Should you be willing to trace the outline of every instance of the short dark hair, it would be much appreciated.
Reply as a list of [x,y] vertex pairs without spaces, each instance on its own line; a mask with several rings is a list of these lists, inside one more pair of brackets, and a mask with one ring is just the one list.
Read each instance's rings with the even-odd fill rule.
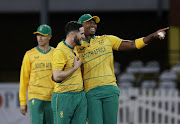
[[65,31],[66,35],[70,32],[72,31],[79,32],[79,28],[83,27],[82,24],[81,24],[76,21],[71,21],[67,23],[65,27]]

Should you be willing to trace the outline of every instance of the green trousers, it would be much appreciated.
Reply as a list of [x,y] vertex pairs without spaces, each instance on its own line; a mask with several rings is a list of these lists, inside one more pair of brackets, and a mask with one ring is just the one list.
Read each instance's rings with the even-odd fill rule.
[[33,124],[51,124],[55,123],[53,121],[53,112],[51,106],[51,101],[44,101],[37,99],[32,99],[29,101],[29,105],[30,119],[30,123]]
[[118,87],[114,86],[109,86],[109,85],[107,86],[102,86],[94,88],[87,92],[88,111],[88,120],[89,124],[117,124],[117,115],[119,100],[119,92],[120,92]]
[[75,92],[57,93],[53,93],[52,100],[52,106],[54,117],[54,124],[86,124],[87,114],[87,101],[84,90],[80,92]]

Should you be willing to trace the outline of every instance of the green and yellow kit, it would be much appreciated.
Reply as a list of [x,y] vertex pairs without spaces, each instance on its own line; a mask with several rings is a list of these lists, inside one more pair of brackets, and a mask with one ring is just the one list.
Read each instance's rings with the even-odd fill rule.
[[[79,67],[76,71],[69,76],[64,79],[61,83],[57,83],[55,84],[54,93],[52,97],[52,107],[54,115],[54,122],[57,124],[84,124],[86,123],[87,113],[87,102],[86,98],[85,93],[83,90],[83,82],[80,68]],[[72,48],[68,45],[67,45],[65,41],[63,41],[58,44],[53,54],[52,67],[53,70],[59,70],[66,71],[70,69],[74,66],[74,60],[75,54]],[[77,52],[76,55],[78,56]]]
[[109,35],[105,35],[101,36],[95,36],[89,41],[84,40],[83,39],[82,44],[80,47],[76,47],[80,56],[82,60],[83,66],[83,79],[85,87],[85,91],[87,92],[92,89],[101,86],[110,85],[117,86],[116,82],[116,78],[114,72],[114,63],[113,50],[118,50],[119,47],[122,41],[122,40],[115,36]]
[[37,99],[47,101],[51,101],[51,97],[53,93],[54,87],[54,83],[51,79],[52,73],[52,65],[51,63],[53,55],[54,48],[52,47],[50,47],[49,51],[45,53],[41,50],[40,50],[39,46],[36,47],[30,50],[25,53],[21,68],[20,81],[20,90],[19,95],[20,101],[20,105],[25,105],[27,104],[26,99],[27,88],[29,85],[28,92],[28,98],[29,100],[33,99]]
[[[63,40],[62,42],[60,42],[54,52],[53,56],[52,65],[52,69],[55,70],[61,70],[65,71],[68,70],[74,66],[74,59],[75,55],[72,48],[65,43]],[[81,69],[79,67],[73,74],[67,77],[60,83],[55,83],[55,85],[54,92],[58,93],[69,92],[79,92],[83,90],[83,82],[81,73]]]
[[83,39],[81,47],[76,47],[76,48],[82,60],[83,66],[82,65],[83,75],[83,80],[85,88],[88,104],[88,119],[90,124],[101,124],[105,123],[109,124],[110,123],[112,124],[117,123],[117,111],[118,107],[119,89],[117,86],[116,82],[116,78],[114,72],[114,63],[113,50],[118,50],[119,47],[122,41],[122,39],[112,35],[105,35],[101,36],[95,36],[88,41]]
[[51,46],[47,52],[42,51],[38,46],[30,50],[25,53],[24,58],[22,64],[20,78],[20,86],[19,93],[20,105],[27,105],[27,100],[26,96],[27,90],[28,89],[29,108],[31,124],[40,124],[44,122],[49,123],[53,123],[53,112],[51,108],[51,99],[54,89],[54,83],[51,78],[52,76],[52,65],[51,63],[53,55],[54,48],[52,47]]

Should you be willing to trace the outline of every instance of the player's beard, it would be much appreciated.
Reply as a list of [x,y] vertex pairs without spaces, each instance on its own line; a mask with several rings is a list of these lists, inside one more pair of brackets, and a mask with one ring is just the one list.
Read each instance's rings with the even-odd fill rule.
[[80,46],[81,44],[81,40],[77,38],[77,35],[74,39],[74,42],[77,43],[75,44]]

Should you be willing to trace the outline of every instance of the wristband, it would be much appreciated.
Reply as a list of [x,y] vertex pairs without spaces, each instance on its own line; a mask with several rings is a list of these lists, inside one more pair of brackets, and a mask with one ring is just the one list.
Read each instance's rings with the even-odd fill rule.
[[144,43],[143,38],[140,38],[135,40],[135,44],[137,49],[140,49],[146,46],[147,44]]

